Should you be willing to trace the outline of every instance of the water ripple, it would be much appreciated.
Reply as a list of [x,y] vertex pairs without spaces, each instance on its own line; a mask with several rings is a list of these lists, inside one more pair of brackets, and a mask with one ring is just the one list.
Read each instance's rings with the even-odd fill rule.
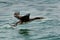
[[49,25],[56,26],[60,26],[60,21],[55,19],[56,20],[47,20],[41,24]]
[[12,3],[8,2],[6,2],[0,1],[0,9],[2,7],[6,7],[12,5]]

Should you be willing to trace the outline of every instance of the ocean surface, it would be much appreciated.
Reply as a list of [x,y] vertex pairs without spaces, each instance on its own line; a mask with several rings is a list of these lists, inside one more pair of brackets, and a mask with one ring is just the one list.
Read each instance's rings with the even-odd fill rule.
[[[60,0],[0,0],[0,40],[60,40]],[[34,20],[36,21],[29,22],[25,24],[21,24],[16,26],[16,28],[13,28],[13,26],[11,26],[11,24],[16,23],[18,20],[12,15],[16,12],[20,12],[21,15],[25,15],[29,13],[30,13],[30,18],[33,18],[38,16],[39,17],[43,17],[46,19],[39,20],[41,19],[38,20]]]

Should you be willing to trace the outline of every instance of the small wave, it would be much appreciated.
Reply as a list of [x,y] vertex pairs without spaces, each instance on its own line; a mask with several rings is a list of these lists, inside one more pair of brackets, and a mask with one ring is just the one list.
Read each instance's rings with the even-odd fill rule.
[[0,1],[0,7],[4,7],[12,5],[14,3],[6,2]]
[[9,20],[0,20],[0,22],[7,22]]
[[10,2],[1,2],[0,0],[0,3],[8,4]]
[[1,39],[8,38],[6,37],[0,37]]
[[44,1],[43,2],[43,3],[50,4],[54,4],[59,2],[59,0],[46,0]]
[[54,35],[50,36],[39,38],[37,39],[49,39],[52,38],[50,39],[55,38],[59,36],[52,36]]
[[6,33],[8,32],[1,31],[0,33]]
[[60,21],[58,20],[53,20],[55,19],[51,20],[45,20],[47,21],[40,23],[43,24],[53,26],[60,26]]

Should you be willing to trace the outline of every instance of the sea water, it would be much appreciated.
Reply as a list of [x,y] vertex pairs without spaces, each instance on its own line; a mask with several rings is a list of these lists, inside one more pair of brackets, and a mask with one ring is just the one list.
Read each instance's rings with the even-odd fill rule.
[[[60,0],[0,0],[0,40],[60,40]],[[39,17],[43,17],[46,19],[39,20],[41,19],[37,20],[23,24],[19,25],[17,25],[14,29],[12,25],[11,27],[11,25],[17,22],[18,20],[13,16],[14,12],[20,12],[21,15],[25,15],[29,13],[30,13],[30,18],[33,18],[39,16]]]

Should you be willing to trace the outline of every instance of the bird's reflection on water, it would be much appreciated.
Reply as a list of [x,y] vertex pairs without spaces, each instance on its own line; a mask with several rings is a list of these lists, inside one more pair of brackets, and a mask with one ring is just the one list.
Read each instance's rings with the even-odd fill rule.
[[29,35],[29,31],[31,30],[27,29],[19,29],[19,34],[26,35],[26,36]]
[[31,37],[31,35],[29,35],[29,34],[31,30],[29,29],[19,29],[19,34],[21,34],[25,40],[31,40],[30,36]]

